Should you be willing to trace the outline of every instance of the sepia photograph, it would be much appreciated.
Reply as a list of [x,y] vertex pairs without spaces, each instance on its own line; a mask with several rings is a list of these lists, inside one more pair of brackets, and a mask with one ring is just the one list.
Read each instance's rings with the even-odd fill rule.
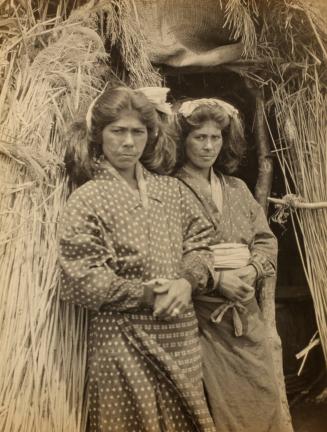
[[0,0],[0,432],[326,432],[327,424],[327,0]]

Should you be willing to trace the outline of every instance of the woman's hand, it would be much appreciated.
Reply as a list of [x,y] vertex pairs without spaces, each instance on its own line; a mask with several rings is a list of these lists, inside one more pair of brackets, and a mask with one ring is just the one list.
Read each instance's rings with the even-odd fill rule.
[[191,301],[192,290],[191,285],[186,279],[182,278],[167,281],[163,283],[159,286],[154,287],[153,292],[155,293],[154,310],[154,316],[165,318],[172,318],[177,316],[184,312],[186,308],[187,308]]
[[252,286],[242,279],[240,275],[238,275],[236,270],[230,270],[226,271],[222,271],[220,274],[219,284],[218,285],[219,293],[228,299],[232,301],[238,301],[243,302],[253,297],[255,293],[254,287]]
[[245,282],[250,285],[254,287],[258,276],[256,268],[252,265],[251,264],[244,267],[239,268],[234,270],[234,273],[238,276]]

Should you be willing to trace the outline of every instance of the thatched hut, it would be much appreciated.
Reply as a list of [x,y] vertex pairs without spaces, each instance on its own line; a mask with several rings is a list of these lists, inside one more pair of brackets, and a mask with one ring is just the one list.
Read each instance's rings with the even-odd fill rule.
[[[281,221],[290,213],[301,263],[313,302],[320,337],[311,341],[310,347],[321,343],[327,360],[327,297],[325,288],[327,271],[327,209],[326,184],[327,172],[326,85],[327,35],[324,23],[312,7],[302,0],[205,0],[198,2],[191,0],[107,0],[77,1],[1,1],[0,41],[2,45],[0,61],[0,148],[1,180],[0,331],[1,358],[0,379],[0,431],[72,432],[85,430],[87,417],[85,364],[87,314],[58,302],[58,270],[56,260],[56,226],[59,214],[69,193],[64,161],[66,138],[70,123],[81,115],[106,80],[123,81],[132,86],[161,85],[164,81],[172,90],[172,98],[176,100],[183,96],[220,96],[237,105],[245,117],[249,144],[248,160],[239,175],[246,179],[262,206],[268,210],[268,197],[287,195],[279,201],[272,198],[280,207],[276,218]],[[281,365],[280,340],[276,332],[274,299],[276,280],[269,279],[262,291],[261,304],[268,327],[284,404],[285,431],[291,430]]]

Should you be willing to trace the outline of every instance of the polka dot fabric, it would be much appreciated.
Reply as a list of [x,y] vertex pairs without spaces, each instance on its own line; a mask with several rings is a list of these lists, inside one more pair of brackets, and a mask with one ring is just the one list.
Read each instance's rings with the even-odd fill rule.
[[131,192],[125,183],[112,176],[102,164],[93,179],[74,192],[69,199],[61,223],[60,235],[61,293],[62,299],[90,309],[89,339],[88,348],[90,415],[90,432],[97,432],[170,432],[187,431],[212,432],[214,428],[206,405],[202,386],[201,357],[195,313],[192,306],[182,315],[168,322],[153,317],[151,308],[144,304],[144,282],[156,278],[175,278],[187,273],[196,282],[198,291],[205,291],[210,279],[210,257],[208,246],[212,233],[212,228],[194,203],[191,192],[176,179],[153,175],[145,171],[149,204],[147,210],[142,206],[139,197]]

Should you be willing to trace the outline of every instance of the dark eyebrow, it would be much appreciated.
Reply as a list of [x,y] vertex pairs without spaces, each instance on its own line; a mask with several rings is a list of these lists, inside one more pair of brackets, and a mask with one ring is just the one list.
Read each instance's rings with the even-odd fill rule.
[[[111,123],[110,127],[114,129],[127,130],[128,128],[124,126],[116,125],[112,125]],[[131,128],[131,130],[142,130],[142,131],[146,130],[146,127],[145,126],[141,126],[139,127]]]

